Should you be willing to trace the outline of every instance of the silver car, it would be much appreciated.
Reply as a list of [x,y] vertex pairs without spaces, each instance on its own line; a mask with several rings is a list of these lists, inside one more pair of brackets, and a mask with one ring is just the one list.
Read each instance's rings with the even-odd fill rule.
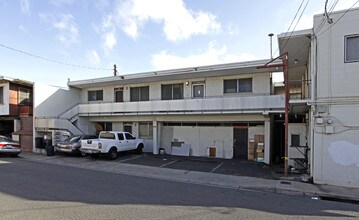
[[0,136],[0,154],[4,154],[13,156],[15,157],[19,155],[17,154],[20,154],[22,150],[21,149],[21,145],[17,142],[13,141],[11,138],[4,136]]
[[56,151],[64,153],[73,154],[81,154],[80,150],[79,150],[81,146],[81,140],[93,139],[97,139],[97,136],[95,135],[78,135],[70,137],[67,139],[57,144]]

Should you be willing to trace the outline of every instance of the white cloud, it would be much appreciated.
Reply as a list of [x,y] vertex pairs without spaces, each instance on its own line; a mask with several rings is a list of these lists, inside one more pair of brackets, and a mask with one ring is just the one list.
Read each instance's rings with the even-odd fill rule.
[[60,42],[67,46],[71,45],[72,44],[79,43],[79,32],[74,17],[70,14],[59,14],[55,15],[49,14],[40,14],[40,18],[44,21],[51,24],[54,28],[58,30],[59,32],[56,37]]
[[210,13],[201,11],[196,12],[187,8],[183,0],[174,0],[170,1],[166,0],[128,0],[126,1],[117,1],[114,8],[115,8],[111,16],[107,16],[104,24],[110,24],[112,28],[120,28],[125,33],[132,38],[135,39],[139,36],[141,30],[146,23],[150,21],[163,24],[163,31],[167,40],[172,41],[177,41],[187,39],[194,35],[205,34],[211,31],[217,31],[221,29],[221,25],[217,20],[216,16]]
[[96,50],[89,50],[91,51],[87,51],[86,54],[87,59],[89,60],[91,64],[96,65],[98,65],[100,62],[100,58]]
[[72,4],[74,0],[51,0],[50,3],[56,6],[59,6],[64,4],[68,4],[68,5]]
[[26,15],[30,15],[30,4],[28,0],[20,0],[21,12]]
[[113,49],[113,48],[117,43],[117,41],[115,33],[112,32],[108,32],[103,35],[103,46],[105,50],[106,53]]
[[153,55],[152,56],[152,64],[155,69],[169,69],[186,67],[190,67],[216,64],[225,63],[239,62],[244,61],[254,60],[257,58],[253,55],[245,53],[237,54],[231,54],[227,52],[227,47],[228,46],[224,45],[220,47],[216,47],[212,41],[208,47],[206,51],[195,54],[190,54],[192,55],[182,57],[177,55],[171,54],[167,51],[162,51]]

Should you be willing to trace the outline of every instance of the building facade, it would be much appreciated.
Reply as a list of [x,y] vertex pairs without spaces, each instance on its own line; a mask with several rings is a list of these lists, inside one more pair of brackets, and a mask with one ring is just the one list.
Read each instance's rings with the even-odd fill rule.
[[[66,127],[76,127],[77,132],[95,134],[103,130],[123,130],[128,131],[145,140],[145,151],[157,154],[161,152],[177,155],[225,158],[240,158],[265,162],[269,164],[275,151],[271,148],[275,116],[279,117],[284,111],[284,94],[275,94],[271,80],[271,71],[277,70],[257,69],[258,66],[265,64],[268,60],[199,67],[136,74],[68,82],[69,91],[55,91],[53,96],[36,103],[36,113],[35,128],[37,137],[56,129],[72,130]],[[48,102],[55,99],[56,93],[62,94],[61,97],[66,97],[63,93],[68,93],[72,100],[67,104],[68,108],[60,108],[59,104]],[[58,112],[50,111],[48,106],[55,108]]]
[[8,77],[0,76],[0,135],[8,136],[13,138],[15,140],[20,142],[23,151],[32,151],[33,145],[32,146],[33,140],[33,100],[33,83],[24,80],[14,79]]

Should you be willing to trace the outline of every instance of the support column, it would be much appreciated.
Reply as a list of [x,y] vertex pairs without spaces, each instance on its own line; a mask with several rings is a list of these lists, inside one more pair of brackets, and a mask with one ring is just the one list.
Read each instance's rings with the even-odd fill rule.
[[153,121],[153,154],[157,155],[159,153],[158,140],[158,130],[157,121]]
[[271,122],[270,117],[266,117],[265,120],[264,125],[265,135],[264,146],[265,144],[264,153],[264,161],[266,164],[270,164],[271,152]]

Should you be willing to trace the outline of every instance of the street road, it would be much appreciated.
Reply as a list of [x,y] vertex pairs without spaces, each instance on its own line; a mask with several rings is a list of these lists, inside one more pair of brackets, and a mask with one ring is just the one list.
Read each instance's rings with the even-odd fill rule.
[[194,184],[176,182],[132,176],[115,173],[62,166],[30,161],[20,158],[14,158],[0,157],[0,219],[128,219],[276,219],[319,219],[338,218],[359,219],[359,205],[319,200],[313,200],[309,198],[288,196],[270,193],[230,189]]

